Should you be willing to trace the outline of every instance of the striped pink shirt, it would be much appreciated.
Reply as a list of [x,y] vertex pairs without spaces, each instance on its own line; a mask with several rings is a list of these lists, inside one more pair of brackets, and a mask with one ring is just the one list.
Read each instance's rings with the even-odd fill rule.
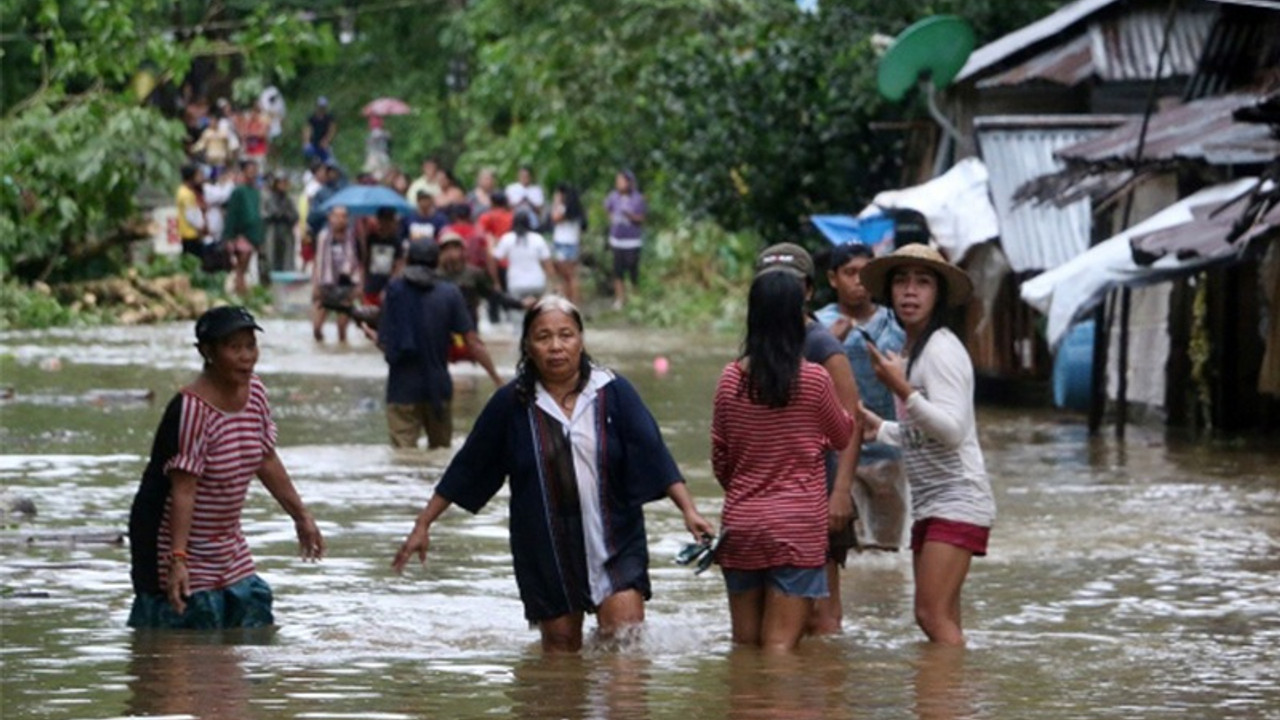
[[721,525],[725,534],[716,558],[725,569],[754,570],[783,566],[810,568],[822,567],[826,559],[828,498],[825,477],[824,452],[845,447],[852,435],[853,420],[839,403],[829,374],[819,365],[802,360],[799,376],[792,388],[791,402],[781,409],[753,403],[746,394],[746,374],[736,361],[724,369],[715,394],[712,424],[712,466],[717,479],[726,491]]
[[[248,487],[276,442],[276,426],[272,420],[265,387],[256,375],[251,380],[249,399],[245,407],[237,412],[224,412],[194,394],[183,390],[178,452],[165,466],[166,474],[178,469],[197,477],[197,488],[187,549],[191,592],[223,588],[245,579],[256,570],[240,525],[241,515]],[[171,497],[166,503],[158,540],[160,558],[167,558],[171,547],[170,521]],[[167,585],[168,562],[159,563],[161,585]]]

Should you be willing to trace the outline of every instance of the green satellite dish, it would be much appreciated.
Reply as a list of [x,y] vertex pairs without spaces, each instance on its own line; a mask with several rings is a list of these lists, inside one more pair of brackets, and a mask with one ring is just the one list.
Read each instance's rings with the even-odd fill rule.
[[930,82],[933,88],[944,88],[954,79],[966,62],[975,45],[975,36],[969,25],[961,18],[951,15],[940,15],[924,19],[910,26],[899,35],[880,60],[877,79],[878,89],[882,96],[893,101],[900,101],[911,88],[924,81]]

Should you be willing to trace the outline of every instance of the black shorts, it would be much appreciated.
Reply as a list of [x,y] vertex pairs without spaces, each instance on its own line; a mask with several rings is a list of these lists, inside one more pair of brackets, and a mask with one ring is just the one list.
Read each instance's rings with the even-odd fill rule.
[[638,284],[639,278],[639,264],[641,248],[615,248],[611,249],[613,254],[613,278],[618,279],[624,279],[629,276],[633,284]]

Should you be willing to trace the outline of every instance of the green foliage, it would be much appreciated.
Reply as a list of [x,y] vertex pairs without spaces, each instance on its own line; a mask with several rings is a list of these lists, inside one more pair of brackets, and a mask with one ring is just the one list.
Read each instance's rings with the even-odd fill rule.
[[755,256],[760,248],[760,238],[751,232],[729,233],[713,222],[701,221],[681,224],[656,232],[647,242],[643,254],[640,287],[624,311],[629,320],[653,326],[736,331],[745,321],[747,289],[752,276]]
[[[380,94],[402,97],[416,109],[413,117],[389,119],[395,161],[412,176],[424,154],[437,153],[468,183],[479,167],[492,166],[508,180],[520,164],[532,165],[545,186],[564,179],[601,195],[619,166],[633,167],[649,188],[666,190],[683,216],[706,217],[732,228],[749,228],[768,237],[795,233],[808,213],[856,208],[875,192],[897,184],[903,151],[901,135],[870,130],[871,122],[925,115],[917,104],[886,105],[874,90],[876,58],[869,40],[874,33],[892,35],[931,13],[956,13],[968,18],[983,42],[1050,12],[1061,0],[1009,3],[996,0],[911,0],[889,4],[867,0],[824,0],[817,15],[802,14],[792,3],[749,0],[622,0],[612,3],[558,2],[554,0],[475,0],[468,3],[426,2],[411,8],[358,14],[356,42],[341,49],[335,66],[305,74],[292,93],[306,109],[318,94],[330,96],[342,124],[336,151],[349,169],[361,163],[365,131],[358,107]],[[306,112],[292,114],[291,145]]]
[[[183,78],[197,56],[236,56],[240,61],[243,82],[269,77],[292,78],[300,62],[325,62],[335,45],[327,31],[264,2],[237,15],[217,3],[138,0],[111,3],[98,0],[6,0],[2,15],[14,22],[3,48],[5,60],[4,114],[0,126],[0,275],[22,279],[72,278],[119,269],[100,259],[121,255],[111,250],[135,234],[124,225],[136,219],[140,193],[158,187],[166,196],[177,183],[183,127],[141,101],[156,84]],[[208,35],[170,25],[175,17],[211,24]],[[221,7],[226,15],[209,15]]]
[[4,179],[4,193],[0,198],[0,273],[28,277],[47,277],[67,263],[85,259],[93,249],[105,242],[121,223],[135,215],[137,193],[146,184],[175,184],[182,127],[153,111],[122,102],[117,95],[96,92],[71,103],[58,103],[55,95],[45,93],[14,118],[5,120],[2,127],[7,139],[0,154],[0,174]]
[[61,304],[47,292],[47,288],[35,289],[10,281],[0,282],[0,331],[23,328],[40,328],[69,325],[78,323],[91,325],[100,319],[95,315],[76,312]]

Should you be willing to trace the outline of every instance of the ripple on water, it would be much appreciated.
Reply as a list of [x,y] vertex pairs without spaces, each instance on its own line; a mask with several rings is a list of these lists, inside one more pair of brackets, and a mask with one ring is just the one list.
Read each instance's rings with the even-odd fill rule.
[[[478,515],[452,510],[434,527],[429,561],[396,577],[387,565],[452,455],[449,451],[396,453],[384,447],[380,399],[385,363],[366,345],[314,347],[306,322],[271,320],[262,338],[263,362],[281,430],[281,455],[329,540],[329,556],[319,564],[299,561],[292,524],[260,487],[250,492],[243,523],[261,573],[275,589],[279,630],[263,642],[217,637],[155,645],[124,627],[130,601],[128,547],[70,541],[87,528],[123,529],[160,407],[108,413],[34,402],[17,409],[35,430],[5,429],[38,451],[0,455],[0,481],[13,492],[34,496],[41,514],[5,535],[0,575],[6,718],[155,717],[368,718],[510,716],[541,717],[929,717],[1263,718],[1280,706],[1273,648],[1280,646],[1280,489],[1274,450],[1187,445],[1135,427],[1127,444],[1088,438],[1083,427],[1049,412],[981,409],[980,431],[1000,511],[989,557],[975,561],[964,594],[969,651],[951,656],[922,645],[913,620],[910,552],[852,556],[841,580],[847,629],[837,637],[804,641],[794,664],[732,649],[723,583],[716,570],[700,577],[670,562],[688,533],[667,501],[646,507],[654,593],[643,634],[616,643],[591,639],[578,658],[544,658],[523,614],[510,564],[506,490]],[[706,458],[710,391],[736,340],[686,339],[664,331],[590,330],[591,350],[635,376],[704,511],[715,518],[722,499]],[[166,387],[195,369],[188,324],[0,335],[20,364],[55,355],[66,361],[60,374],[17,367],[32,395],[73,396],[106,379],[137,388],[160,376]],[[469,425],[489,390],[462,377],[457,405],[459,434]],[[672,372],[660,380],[647,371],[656,352],[671,355]],[[509,362],[514,358],[510,334],[493,333],[490,345]]]

